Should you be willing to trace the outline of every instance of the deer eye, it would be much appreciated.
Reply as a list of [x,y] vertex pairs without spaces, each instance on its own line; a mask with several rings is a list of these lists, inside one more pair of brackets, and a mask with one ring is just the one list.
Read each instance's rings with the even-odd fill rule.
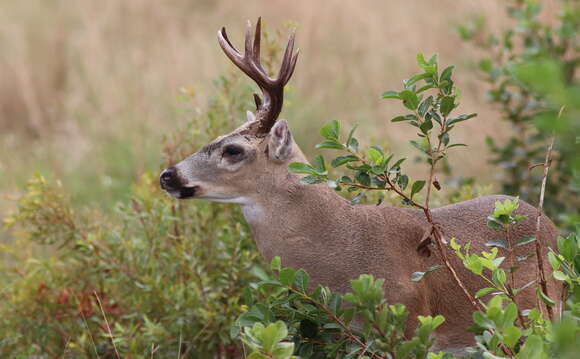
[[223,151],[223,156],[236,157],[237,157],[243,154],[244,153],[244,149],[241,146],[237,145],[226,145]]

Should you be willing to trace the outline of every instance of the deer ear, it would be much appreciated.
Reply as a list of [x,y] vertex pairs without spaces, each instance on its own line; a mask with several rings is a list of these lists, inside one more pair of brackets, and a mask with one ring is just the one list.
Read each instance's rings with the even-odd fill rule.
[[293,144],[292,136],[288,127],[287,121],[282,120],[278,120],[274,125],[270,131],[268,150],[269,156],[272,160],[281,162],[286,160],[292,154]]
[[255,121],[255,116],[252,112],[248,110],[249,111],[246,111],[247,118],[247,122],[251,122]]

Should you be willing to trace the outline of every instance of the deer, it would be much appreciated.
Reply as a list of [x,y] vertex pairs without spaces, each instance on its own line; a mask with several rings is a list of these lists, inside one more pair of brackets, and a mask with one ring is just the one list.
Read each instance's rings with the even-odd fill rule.
[[[290,33],[277,78],[270,77],[260,62],[261,18],[252,37],[252,23],[247,22],[244,54],[237,50],[229,40],[224,26],[218,32],[218,42],[227,57],[260,88],[262,95],[254,94],[256,112],[247,111],[247,121],[233,131],[219,137],[188,157],[162,171],[159,178],[161,188],[176,199],[196,199],[239,204],[261,254],[267,262],[278,255],[285,266],[305,269],[311,276],[312,285],[321,284],[343,294],[349,290],[349,280],[356,279],[361,274],[371,274],[384,280],[385,298],[391,303],[403,303],[409,311],[409,334],[416,328],[418,315],[443,315],[447,320],[434,334],[435,350],[460,351],[474,343],[473,335],[467,330],[471,326],[473,309],[448,271],[442,269],[431,273],[419,282],[410,281],[413,272],[439,264],[437,258],[418,254],[417,247],[430,226],[421,210],[384,205],[354,205],[324,184],[303,184],[299,181],[304,175],[288,173],[288,165],[293,162],[309,162],[294,140],[287,121],[277,119],[283,107],[284,88],[294,73],[299,51],[294,51],[295,31]],[[491,195],[433,209],[433,221],[443,229],[445,236],[470,243],[473,254],[489,249],[484,243],[502,238],[502,233],[487,227],[486,218],[493,210],[495,202],[511,197],[499,195]],[[521,200],[516,214],[527,216],[512,232],[513,238],[536,235],[535,220],[537,209]],[[473,293],[487,285],[482,280],[466,270],[452,253],[450,259],[467,289]],[[557,230],[551,220],[542,214],[538,239],[544,246],[555,248]],[[534,280],[536,275],[535,260],[521,262],[515,286],[519,287]],[[521,308],[532,308],[537,300],[533,286],[517,294]],[[549,292],[558,299],[562,291],[550,274],[548,282]],[[528,244],[515,249],[515,255],[522,256],[530,252],[532,247]]]

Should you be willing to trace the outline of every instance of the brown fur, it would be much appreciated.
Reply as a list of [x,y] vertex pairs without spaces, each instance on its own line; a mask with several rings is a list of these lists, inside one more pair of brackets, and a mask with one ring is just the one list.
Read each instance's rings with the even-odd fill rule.
[[[374,205],[353,205],[324,185],[304,185],[299,183],[300,175],[288,174],[288,163],[299,161],[306,162],[306,158],[294,142],[284,121],[278,121],[266,138],[241,135],[244,127],[218,139],[221,144],[236,143],[247,147],[247,158],[240,164],[228,164],[220,155],[220,146],[214,147],[212,156],[202,151],[193,155],[176,166],[184,186],[197,186],[199,190],[195,197],[240,203],[261,253],[268,261],[275,256],[280,256],[284,266],[303,268],[310,273],[314,284],[322,284],[342,293],[350,289],[349,281],[364,273],[371,273],[377,278],[385,278],[385,296],[389,302],[405,304],[410,312],[410,333],[414,328],[416,315],[443,315],[447,320],[436,333],[436,348],[449,350],[473,344],[473,335],[467,331],[472,323],[471,315],[473,309],[447,270],[441,269],[430,274],[421,282],[411,282],[411,274],[439,263],[436,256],[422,257],[415,250],[429,226],[422,211]],[[462,245],[471,241],[474,254],[490,248],[484,244],[495,239],[504,239],[503,233],[486,227],[486,218],[493,210],[495,202],[508,196],[487,196],[432,210],[434,221],[441,226],[447,240],[455,236]],[[512,232],[514,240],[535,234],[536,208],[521,201],[517,213],[528,216]],[[449,256],[467,288],[473,293],[487,285],[467,271],[448,247]],[[536,278],[536,259],[532,258],[523,262],[517,273],[517,288]],[[549,218],[543,217],[540,240],[545,247],[555,247],[556,230]],[[517,296],[522,309],[531,308],[536,302],[533,285]],[[554,298],[559,298],[561,288],[548,274],[550,292]],[[534,243],[517,248],[516,255],[532,253]]]

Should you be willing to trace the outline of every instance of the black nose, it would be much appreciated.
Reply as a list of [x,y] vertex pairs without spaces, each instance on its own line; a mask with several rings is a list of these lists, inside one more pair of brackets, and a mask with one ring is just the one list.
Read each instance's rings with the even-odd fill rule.
[[160,186],[164,189],[176,189],[180,187],[181,187],[181,185],[179,179],[177,175],[177,170],[173,167],[169,167],[160,174]]

